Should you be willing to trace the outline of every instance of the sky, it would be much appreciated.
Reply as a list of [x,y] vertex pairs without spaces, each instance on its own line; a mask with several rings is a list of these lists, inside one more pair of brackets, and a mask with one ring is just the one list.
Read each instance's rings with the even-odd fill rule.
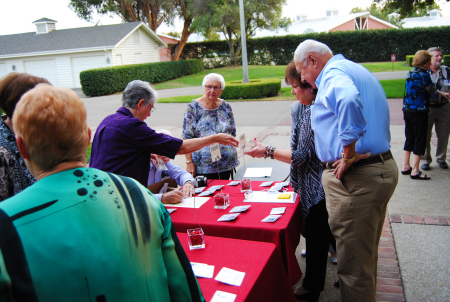
[[[106,16],[95,16],[93,22],[88,22],[81,19],[69,7],[69,0],[2,0],[0,6],[0,10],[3,14],[0,18],[0,35],[5,35],[29,32],[35,31],[35,26],[32,22],[44,17],[58,21],[55,26],[58,29],[92,26],[97,22],[102,25],[121,23],[121,19],[116,16],[112,17]],[[283,9],[283,15],[292,18],[301,13],[306,13],[309,19],[320,18],[325,16],[325,9],[338,8],[340,15],[347,15],[353,7],[361,7],[365,8],[371,4],[372,0],[343,0],[339,1],[331,0],[288,0],[286,5]],[[442,10],[443,16],[450,16],[450,2],[446,4],[445,0],[437,0]],[[176,27],[162,26],[158,29],[158,33],[173,31],[181,31],[180,23]]]

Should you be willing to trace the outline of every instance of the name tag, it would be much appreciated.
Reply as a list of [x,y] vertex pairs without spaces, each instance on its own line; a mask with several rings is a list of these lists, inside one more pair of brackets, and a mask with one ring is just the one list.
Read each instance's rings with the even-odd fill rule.
[[450,86],[450,80],[444,80],[444,86]]

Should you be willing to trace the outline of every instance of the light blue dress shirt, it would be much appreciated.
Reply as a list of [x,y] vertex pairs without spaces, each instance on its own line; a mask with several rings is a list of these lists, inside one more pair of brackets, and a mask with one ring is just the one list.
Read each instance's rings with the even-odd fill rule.
[[[185,182],[190,180],[194,185],[194,179],[191,174],[169,161],[165,164],[168,170],[163,172],[167,172],[167,176],[175,180],[178,185],[183,186]],[[155,166],[150,163],[150,169],[148,182],[148,186],[158,182],[163,179],[162,174],[163,171],[158,171]],[[161,201],[162,194],[154,194],[155,197]]]
[[344,147],[356,141],[356,152],[362,154],[370,151],[372,155],[387,152],[390,148],[390,120],[389,109],[385,93],[381,85],[374,75],[361,65],[348,60],[342,55],[336,55],[328,61],[316,80],[315,84],[318,88],[318,93],[312,109],[311,120],[313,130],[315,134],[315,142],[317,155],[322,162],[337,161],[340,157]]

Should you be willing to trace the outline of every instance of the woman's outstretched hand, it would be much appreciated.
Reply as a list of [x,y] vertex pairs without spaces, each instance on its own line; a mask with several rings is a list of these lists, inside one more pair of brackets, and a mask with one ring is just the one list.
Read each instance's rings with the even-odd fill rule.
[[254,140],[255,146],[255,147],[248,151],[244,152],[244,154],[246,154],[252,157],[257,158],[263,158],[266,147],[265,145],[260,142],[255,138]]

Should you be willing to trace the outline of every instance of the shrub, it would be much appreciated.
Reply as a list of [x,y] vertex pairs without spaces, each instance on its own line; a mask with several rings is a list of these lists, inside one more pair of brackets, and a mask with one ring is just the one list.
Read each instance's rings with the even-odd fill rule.
[[276,96],[281,89],[281,81],[278,79],[256,79],[244,84],[239,81],[232,81],[227,84],[221,96],[225,99],[251,99]]
[[123,91],[126,86],[130,81],[138,79],[153,84],[196,73],[204,70],[204,66],[202,60],[187,60],[185,61],[162,62],[117,66],[87,70],[80,73],[80,80],[83,93],[88,96],[96,96],[112,94]]
[[443,58],[443,65],[447,65],[446,66],[450,65],[450,55],[444,55]]
[[408,65],[408,66],[412,67],[412,66],[414,55],[406,55],[406,61]]
[[[315,39],[328,45],[335,54],[342,54],[347,58],[356,62],[377,62],[390,61],[391,55],[395,53],[398,59],[410,54],[414,54],[417,50],[426,49],[431,45],[440,47],[445,54],[450,52],[449,44],[444,42],[450,39],[450,26],[444,26],[440,27],[397,29],[365,30],[323,33],[314,33],[299,35],[292,35],[268,37],[247,40],[248,63],[252,65],[287,65],[293,58],[294,51],[301,42],[307,39]],[[229,58],[229,47],[226,41],[216,41],[212,42],[203,42],[187,43],[180,58],[187,59],[194,59]],[[238,62],[242,61],[240,56]]]

